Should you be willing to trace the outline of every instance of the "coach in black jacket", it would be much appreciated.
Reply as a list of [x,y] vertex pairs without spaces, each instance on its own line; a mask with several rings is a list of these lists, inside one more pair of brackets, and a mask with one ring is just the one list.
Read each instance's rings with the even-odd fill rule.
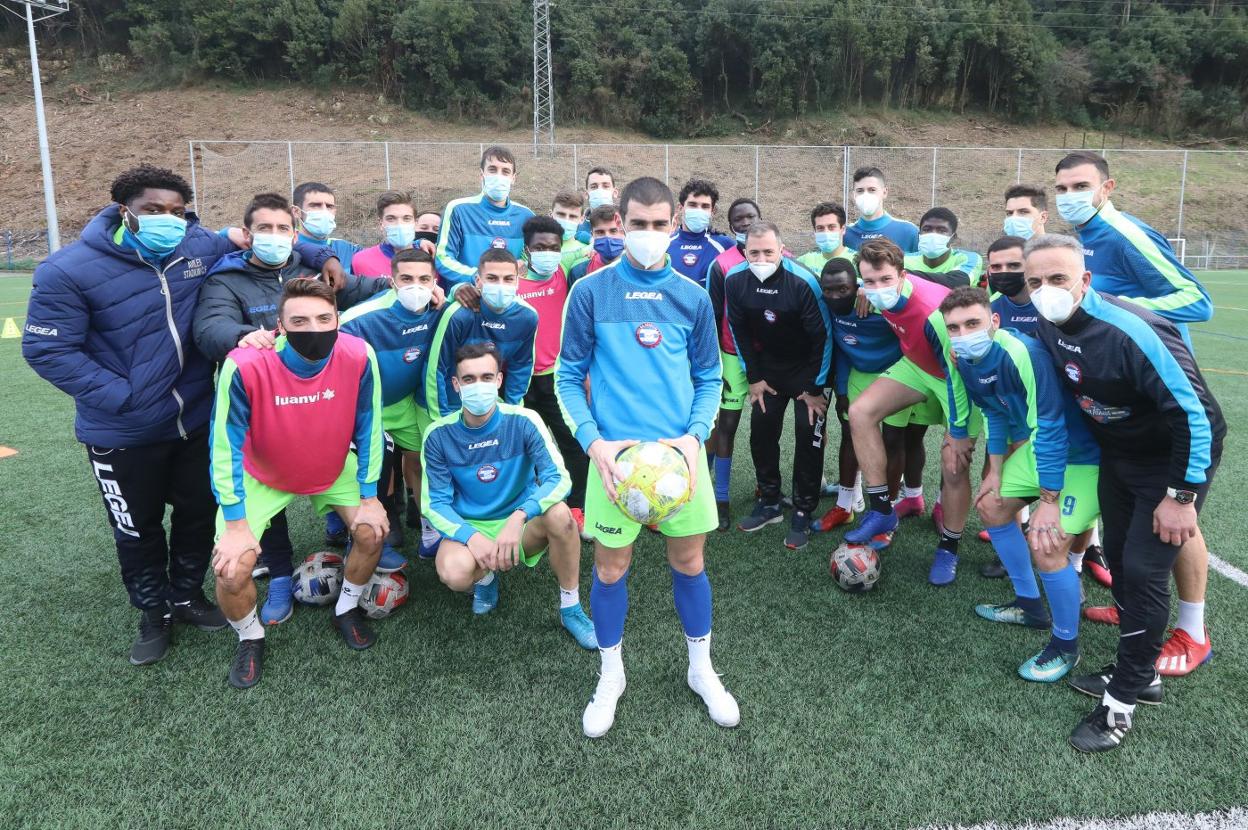
[[793,481],[793,518],[785,546],[799,550],[809,539],[810,514],[817,506],[822,475],[827,401],[824,392],[832,356],[831,326],[816,278],[801,265],[784,256],[776,224],[759,220],[748,230],[744,250],[746,261],[729,270],[724,279],[725,308],[730,330],[748,379],[751,410],[751,449],[760,496],[753,514],[740,521],[739,529],[749,532],[782,520],[779,440],[789,399],[794,400],[795,438]]
[[[1113,578],[1113,594],[1120,614],[1120,636],[1116,666],[1070,680],[1075,689],[1099,697],[1102,703],[1073,730],[1070,743],[1083,752],[1098,752],[1116,748],[1130,727],[1135,702],[1158,703],[1161,697],[1160,677],[1155,668],[1169,616],[1169,574],[1181,545],[1197,533],[1197,517],[1220,458],[1226,427],[1219,405],[1209,391],[1191,353],[1173,324],[1133,303],[1093,291],[1080,243],[1071,237],[1049,234],[1032,238],[1025,247],[1025,273],[1041,318],[1036,334],[1051,355],[1060,376],[1074,394],[1103,453],[1098,494],[1105,530],[1105,551]],[[1031,520],[1032,545],[1046,546],[1046,535],[1058,535],[1056,494],[1042,494],[1043,503]]]

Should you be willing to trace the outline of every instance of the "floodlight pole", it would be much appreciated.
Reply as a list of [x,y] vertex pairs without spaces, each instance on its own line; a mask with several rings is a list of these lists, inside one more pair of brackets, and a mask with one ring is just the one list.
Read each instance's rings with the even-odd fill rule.
[[39,68],[34,24],[33,5],[26,1],[25,7],[31,62],[36,118],[43,182],[49,253],[57,251],[60,247],[59,227],[54,194],[54,189],[46,122],[43,102],[40,69]]

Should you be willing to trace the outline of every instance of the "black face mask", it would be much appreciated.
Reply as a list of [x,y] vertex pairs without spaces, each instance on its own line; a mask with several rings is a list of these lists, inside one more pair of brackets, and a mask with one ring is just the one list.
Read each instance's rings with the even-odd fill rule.
[[989,285],[992,290],[1011,298],[1016,296],[1024,289],[1025,281],[1023,272],[999,272],[988,274]]
[[438,240],[438,233],[431,231],[416,231],[414,238],[414,245],[420,241],[424,240],[436,245]]
[[324,331],[287,331],[286,335],[288,343],[301,357],[311,362],[319,362],[329,356],[336,342],[338,335],[337,328]]
[[837,316],[846,316],[853,312],[857,298],[855,293],[852,292],[845,297],[837,299],[829,299],[825,297],[825,301],[832,315]]

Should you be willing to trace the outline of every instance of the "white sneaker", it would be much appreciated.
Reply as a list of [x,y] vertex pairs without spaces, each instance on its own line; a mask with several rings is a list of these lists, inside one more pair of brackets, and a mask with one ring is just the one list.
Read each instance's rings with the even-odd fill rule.
[[855,492],[855,498],[852,505],[852,511],[855,513],[863,513],[866,509],[866,505],[865,498],[860,490]]
[[690,688],[701,697],[706,706],[711,719],[718,725],[729,728],[737,726],[740,721],[739,707],[735,699],[726,689],[717,674],[712,671],[696,671],[691,669],[687,675],[687,681]]
[[600,675],[594,694],[584,711],[582,721],[584,734],[590,738],[599,738],[606,734],[614,723],[617,704],[626,687],[626,679],[623,673],[618,674]]

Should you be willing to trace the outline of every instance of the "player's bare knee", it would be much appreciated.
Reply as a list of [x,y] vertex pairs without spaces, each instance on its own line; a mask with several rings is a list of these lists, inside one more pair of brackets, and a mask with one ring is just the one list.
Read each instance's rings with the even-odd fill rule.
[[471,556],[439,555],[435,561],[437,574],[441,582],[453,591],[464,592],[471,590],[475,568]]
[[580,534],[571,512],[566,503],[560,502],[550,508],[543,516],[543,521],[550,536],[558,538],[566,538]]
[[382,537],[372,525],[362,524],[352,529],[351,533],[352,539],[354,544],[359,546],[363,550],[381,549]]
[[627,573],[628,567],[628,562],[615,562],[617,561],[604,562],[600,560],[595,563],[595,568],[599,581],[605,584],[612,584],[619,581]]

